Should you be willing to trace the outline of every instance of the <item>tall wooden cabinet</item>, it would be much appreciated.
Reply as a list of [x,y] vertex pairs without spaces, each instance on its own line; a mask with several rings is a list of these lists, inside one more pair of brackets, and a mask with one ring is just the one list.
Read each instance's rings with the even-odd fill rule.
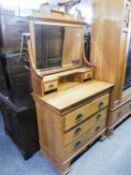
[[29,52],[30,58],[33,89],[33,96],[36,105],[40,146],[41,150],[56,167],[64,174],[68,172],[72,160],[82,152],[98,138],[104,136],[107,129],[107,121],[110,98],[110,93],[114,84],[94,79],[94,66],[89,63],[85,57],[84,48],[84,19],[78,15],[77,17],[72,16],[67,13],[65,13],[58,11],[52,11],[51,15],[37,14],[30,18],[30,25],[31,39],[28,43]]
[[131,4],[130,0],[120,0],[116,1],[112,0],[109,1],[105,0],[93,0],[93,22],[92,26],[91,57],[91,61],[95,66],[95,78],[104,81],[109,82],[115,84],[114,89],[111,95],[111,102],[110,113],[109,117],[108,124],[109,131],[112,131],[112,127],[113,128],[131,113],[131,92],[129,88],[124,91],[124,87],[127,63],[127,58],[129,46],[130,35],[131,25],[130,21],[131,17]]

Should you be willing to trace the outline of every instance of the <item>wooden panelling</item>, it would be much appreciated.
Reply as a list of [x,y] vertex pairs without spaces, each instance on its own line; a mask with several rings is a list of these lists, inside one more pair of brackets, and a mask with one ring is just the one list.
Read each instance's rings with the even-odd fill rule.
[[[124,118],[128,117],[129,110],[125,111],[128,107],[127,100],[130,101],[130,92],[128,95],[124,95],[123,92],[127,63],[127,56],[129,47],[131,19],[131,1],[127,0],[122,0],[116,1],[112,0],[108,1],[104,0],[93,0],[93,16],[92,27],[91,50],[91,61],[96,67],[94,75],[96,79],[97,79],[112,83],[114,84],[114,88],[111,95],[110,106],[110,111],[108,121],[108,125],[113,128],[115,126]],[[118,113],[124,113],[119,116],[116,109],[118,109]]]
[[[74,28],[73,31],[71,26],[71,28],[67,27],[65,29],[65,36],[63,48],[63,55],[62,62],[63,60],[62,64],[63,66],[68,65],[82,65],[83,61],[82,63],[82,56],[83,42],[84,44],[83,39],[84,33],[83,28]],[[74,61],[77,60],[76,62]],[[68,49],[68,53],[67,51]]]
[[125,3],[125,0],[116,1],[112,0],[111,1],[101,0],[93,0],[93,18],[91,46],[91,59],[92,63],[96,66],[95,75],[97,79],[109,82],[115,84],[114,90],[112,93],[112,97],[111,101],[113,106],[115,101],[120,100],[122,87],[123,85],[122,83],[124,78],[123,73],[125,68],[124,67],[126,56],[126,54],[127,34],[122,34],[123,12],[124,7]]
[[38,124],[39,136],[41,148],[43,148],[42,144],[43,145],[50,151],[50,154],[52,154],[57,157],[55,158],[61,161],[64,161],[64,155],[65,153],[63,149],[64,145],[64,141],[63,122],[63,118],[59,117],[53,112],[38,103],[36,103],[37,113]]

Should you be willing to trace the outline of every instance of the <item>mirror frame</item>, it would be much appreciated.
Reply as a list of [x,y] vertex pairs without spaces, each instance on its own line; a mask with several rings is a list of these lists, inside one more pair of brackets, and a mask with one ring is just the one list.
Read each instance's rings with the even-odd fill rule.
[[[70,27],[79,28],[83,29],[83,39],[82,48],[84,52],[84,29],[85,23],[83,19],[73,19],[75,18],[65,20],[65,21],[61,19],[52,17],[52,18],[41,16],[39,17],[35,16],[33,17],[32,15],[30,22],[30,29],[31,39],[30,37],[31,43],[33,60],[35,68],[38,72],[42,72],[43,75],[49,75],[47,74],[57,73],[62,71],[69,70],[81,67],[83,65],[77,65],[65,66],[54,67],[42,69],[38,69],[36,65],[37,65],[36,62],[36,55],[35,38],[35,25],[46,25],[55,26]],[[84,53],[82,53],[82,60],[84,56]]]

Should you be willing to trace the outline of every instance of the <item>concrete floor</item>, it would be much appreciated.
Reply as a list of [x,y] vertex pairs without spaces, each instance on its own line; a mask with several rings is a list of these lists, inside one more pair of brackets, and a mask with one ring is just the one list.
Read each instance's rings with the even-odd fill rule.
[[[127,119],[121,126],[116,129],[114,135],[110,138],[102,142],[99,142],[99,141],[95,144],[86,152],[72,165],[72,169],[69,175],[131,175],[131,118]],[[27,161],[24,161],[19,151],[15,145],[11,140],[5,133],[3,129],[3,122],[1,116],[0,117],[0,175],[59,175],[59,173],[53,166],[41,153],[42,152],[37,152],[32,158]]]

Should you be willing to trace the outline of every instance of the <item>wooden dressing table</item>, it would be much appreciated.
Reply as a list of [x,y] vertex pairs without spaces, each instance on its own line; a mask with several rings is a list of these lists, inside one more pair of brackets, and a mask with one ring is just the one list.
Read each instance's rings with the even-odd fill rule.
[[50,16],[42,14],[38,14],[30,18],[30,24],[31,40],[28,42],[28,46],[30,58],[33,89],[33,96],[36,105],[39,135],[39,139],[41,150],[56,167],[62,174],[68,173],[70,164],[75,157],[82,152],[98,138],[104,135],[107,128],[107,120],[110,95],[113,85],[105,82],[96,80],[93,78],[94,66],[87,62],[84,53],[84,19],[81,17],[75,17],[63,12],[53,11]]

